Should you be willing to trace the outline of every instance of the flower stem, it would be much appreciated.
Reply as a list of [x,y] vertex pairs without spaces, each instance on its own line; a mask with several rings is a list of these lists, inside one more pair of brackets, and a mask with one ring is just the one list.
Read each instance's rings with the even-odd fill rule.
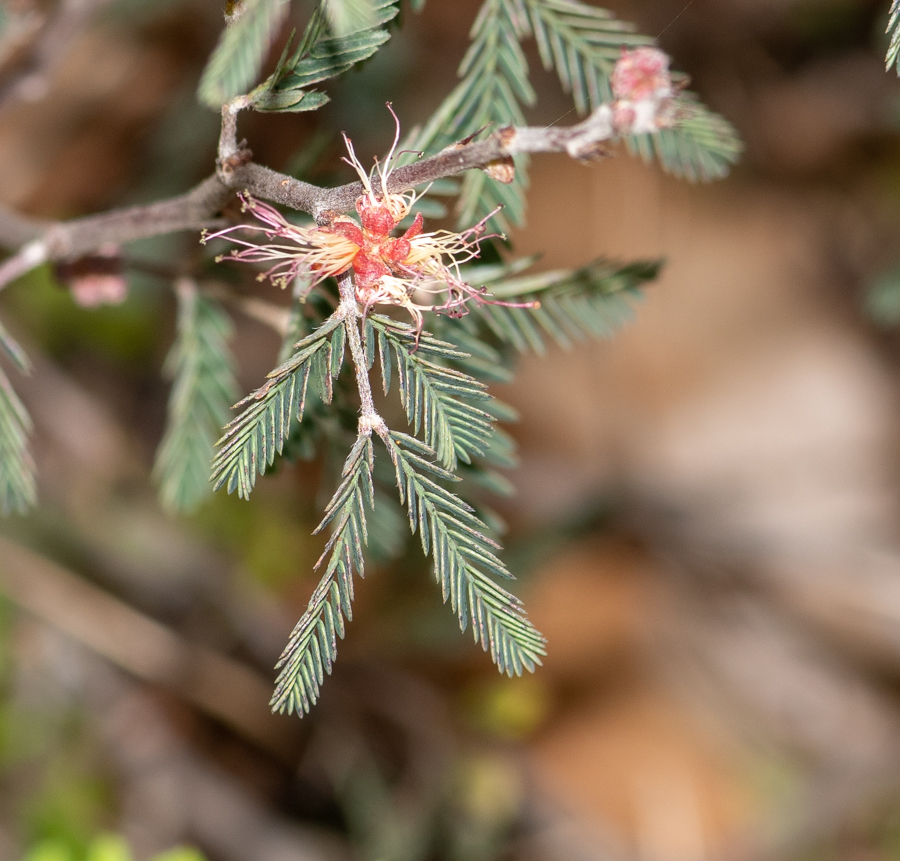
[[351,359],[354,365],[361,406],[359,429],[360,434],[370,435],[373,430],[382,438],[386,438],[388,433],[387,425],[375,408],[365,352],[363,347],[359,328],[363,318],[356,296],[352,268],[337,277],[340,297],[340,306],[337,312],[345,319],[345,329],[350,349]]

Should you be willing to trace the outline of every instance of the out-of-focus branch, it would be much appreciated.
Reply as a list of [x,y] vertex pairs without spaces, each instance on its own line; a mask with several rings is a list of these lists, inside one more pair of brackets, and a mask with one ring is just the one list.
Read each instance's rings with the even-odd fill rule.
[[[281,204],[323,219],[351,210],[364,190],[362,183],[356,182],[333,188],[321,188],[251,162],[237,166],[225,165],[185,195],[148,205],[116,210],[63,222],[49,222],[28,219],[0,208],[0,247],[15,248],[27,242],[40,242],[45,249],[44,260],[70,259],[85,255],[106,244],[117,244],[183,230],[198,230],[215,225],[214,219],[234,191],[243,190],[254,196]],[[592,116],[585,122],[567,129],[509,128],[498,131],[485,140],[457,145],[431,157],[393,171],[387,184],[387,192],[400,193],[440,178],[502,162],[518,152],[567,152],[580,159],[596,154],[597,145],[615,136],[606,113]]]
[[59,0],[55,13],[47,22],[37,37],[24,61],[0,82],[0,110],[17,101],[37,101],[44,97],[49,87],[49,79],[76,37],[94,13],[111,2],[111,0]]
[[[31,222],[9,213],[0,213],[0,247],[21,248],[0,272],[0,288],[42,261],[78,258],[103,246],[183,230],[198,230],[208,226],[234,191],[240,191],[311,214],[321,225],[329,222],[337,215],[352,210],[365,189],[361,181],[324,189],[253,163],[252,154],[237,141],[237,114],[246,104],[247,96],[224,105],[217,172],[185,195],[146,206],[133,207],[64,222],[45,223]],[[511,181],[514,173],[513,155],[529,153],[563,153],[580,160],[591,160],[603,155],[603,143],[626,135],[650,133],[670,123],[674,88],[666,71],[668,59],[654,49],[638,49],[651,54],[628,62],[647,65],[630,93],[625,84],[612,82],[617,99],[594,110],[585,121],[569,127],[506,127],[479,141],[465,140],[417,162],[390,171],[379,192],[398,193],[472,169],[485,169],[500,181]],[[371,181],[377,186],[382,183],[380,174]]]
[[214,218],[230,197],[231,191],[215,176],[211,176],[187,193],[170,199],[147,205],[130,207],[61,222],[31,219],[0,207],[0,247],[14,249],[30,242],[40,242],[46,249],[46,260],[72,259],[91,253],[106,244],[118,244],[184,230],[200,230],[215,224]]
[[214,218],[231,196],[231,191],[214,174],[184,195],[144,206],[135,206],[63,222],[41,221],[28,219],[0,208],[0,247],[20,249],[0,266],[0,289],[35,266],[47,261],[74,259],[91,253],[106,245],[122,243],[185,230],[196,231],[219,224]]
[[173,631],[71,573],[55,563],[9,540],[0,538],[0,589],[17,604],[142,680],[165,686],[208,714],[212,715],[262,747],[289,761],[296,749],[297,735],[290,721],[270,713],[266,707],[270,693],[270,683],[248,667],[200,646],[186,642]]
[[282,338],[286,336],[290,323],[290,309],[253,296],[238,296],[234,292],[221,284],[206,282],[202,286],[202,293],[223,301],[227,302],[245,316],[259,322],[275,331]]
[[51,226],[53,222],[29,218],[14,212],[0,205],[0,247],[11,248],[16,248],[28,242],[38,238]]
[[[385,191],[392,193],[401,193],[438,179],[452,176],[471,169],[484,169],[505,164],[512,169],[511,158],[516,154],[561,152],[583,161],[594,159],[602,154],[602,145],[623,133],[614,126],[612,106],[603,105],[581,123],[565,128],[508,127],[495,132],[485,140],[456,144],[430,157],[396,169],[390,173]],[[231,188],[245,190],[258,197],[308,213],[320,221],[351,210],[365,189],[360,181],[328,189],[297,180],[248,161],[242,165],[241,150],[236,155],[219,165],[219,177]],[[230,147],[226,147],[226,151],[236,151]]]
[[96,250],[105,243],[119,244],[148,237],[185,230],[199,230],[211,224],[230,196],[230,191],[215,177],[209,177],[188,193],[171,199],[144,206],[136,206],[55,224],[42,237],[47,244],[49,258],[54,260],[75,258]]

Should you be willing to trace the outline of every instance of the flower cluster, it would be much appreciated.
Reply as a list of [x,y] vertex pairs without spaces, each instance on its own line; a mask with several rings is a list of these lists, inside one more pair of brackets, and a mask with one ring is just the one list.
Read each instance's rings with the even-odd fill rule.
[[[399,139],[399,123],[393,143],[383,167],[376,162],[379,191],[357,158],[350,140],[345,136],[349,158],[345,159],[358,173],[365,191],[356,202],[357,219],[340,215],[324,226],[301,227],[288,222],[276,209],[245,194],[240,195],[244,210],[252,213],[259,223],[235,225],[213,234],[204,234],[203,241],[225,236],[243,248],[217,258],[272,264],[258,276],[285,288],[300,276],[309,280],[311,287],[352,268],[357,300],[364,309],[381,304],[397,305],[409,312],[421,332],[425,310],[456,316],[465,315],[469,301],[498,304],[482,287],[473,287],[464,281],[459,267],[477,257],[491,213],[474,226],[459,233],[443,230],[423,232],[424,218],[417,212],[410,227],[398,236],[393,235],[400,224],[410,213],[417,197],[416,193],[396,194],[387,192],[391,165]],[[257,244],[234,234],[249,230],[264,232],[266,243]],[[536,303],[526,303],[525,307],[536,307]]]
[[[270,264],[259,276],[285,288],[302,277],[310,289],[328,278],[353,270],[356,300],[366,311],[373,306],[387,304],[403,307],[412,317],[419,333],[422,329],[426,310],[461,317],[471,302],[537,308],[536,302],[518,304],[494,301],[483,287],[471,287],[462,277],[460,266],[478,257],[489,216],[459,234],[445,230],[425,232],[423,215],[417,212],[410,225],[401,235],[395,235],[401,223],[410,215],[417,196],[415,192],[389,193],[390,174],[400,137],[399,121],[392,110],[396,126],[395,138],[386,159],[371,174],[363,168],[348,137],[344,136],[348,157],[344,159],[358,174],[364,191],[355,204],[357,218],[338,216],[326,225],[303,227],[288,222],[278,210],[245,194],[240,195],[244,210],[252,213],[256,223],[234,225],[214,234],[204,234],[203,241],[224,236],[242,247],[218,258]],[[683,83],[673,82],[667,55],[654,47],[623,50],[609,80],[615,101],[598,109],[606,112],[614,135],[651,133],[674,122],[675,98]],[[258,243],[242,237],[243,232],[263,232],[266,242]]]
[[614,68],[610,81],[611,89],[616,100],[613,105],[613,125],[619,134],[638,134],[651,133],[674,123],[674,99],[687,80],[674,81],[669,69],[669,58],[664,52],[652,47],[640,47],[632,50],[624,49]]

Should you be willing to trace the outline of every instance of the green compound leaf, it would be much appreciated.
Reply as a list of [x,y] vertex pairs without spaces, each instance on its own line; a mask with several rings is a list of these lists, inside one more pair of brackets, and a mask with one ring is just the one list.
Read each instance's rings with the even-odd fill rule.
[[488,288],[494,298],[519,302],[539,300],[541,306],[535,309],[515,308],[485,304],[473,310],[502,342],[510,344],[520,351],[544,352],[546,335],[565,348],[586,337],[604,338],[610,336],[631,318],[633,304],[642,285],[656,278],[662,265],[661,261],[641,261],[623,265],[600,259],[578,270],[563,270],[497,281]]
[[[469,464],[473,456],[484,455],[488,449],[493,431],[493,416],[470,403],[490,401],[484,384],[465,373],[442,365],[440,361],[468,359],[468,354],[459,351],[452,345],[422,332],[416,348],[415,328],[379,315],[370,317],[368,323],[374,333],[381,362],[385,394],[388,390],[395,370],[401,399],[414,434],[421,433],[427,445],[434,451],[439,462],[447,469],[454,470],[459,460]],[[367,344],[372,337],[367,326]]]
[[618,20],[608,11],[570,0],[524,0],[528,9],[529,19],[544,69],[555,69],[565,91],[571,93],[578,113],[584,114],[611,99],[609,77],[623,47],[634,47],[653,44],[653,39],[635,34],[633,25]]
[[[633,25],[615,19],[609,12],[576,0],[485,0],[472,31],[472,44],[458,71],[462,81],[448,96],[425,126],[404,143],[404,148],[416,151],[437,151],[486,127],[493,129],[509,124],[524,125],[523,106],[530,106],[536,100],[528,78],[528,65],[520,43],[534,35],[543,67],[556,72],[564,89],[571,93],[577,110],[583,115],[611,98],[609,77],[622,48],[654,44],[651,38],[633,33]],[[655,134],[626,139],[627,147],[646,158],[657,158],[668,172],[698,181],[723,177],[741,153],[742,146],[731,124],[704,108],[693,94],[685,93],[678,100],[678,126]],[[471,171],[465,175],[459,206],[459,225],[468,226],[503,204],[504,212],[495,217],[501,230],[524,220],[528,159],[516,156],[515,181],[505,186],[481,172]]]
[[180,289],[178,293],[179,304],[177,337],[166,360],[165,371],[174,381],[168,404],[166,429],[157,453],[153,476],[159,485],[160,501],[168,511],[192,512],[213,492],[209,480],[209,465],[215,452],[215,443],[230,414],[230,406],[238,396],[239,389],[234,375],[234,362],[228,344],[234,330],[231,320],[216,300],[199,295],[195,289]]
[[266,469],[282,451],[293,420],[302,421],[310,377],[324,402],[330,403],[332,395],[332,382],[339,374],[344,352],[344,325],[341,319],[332,317],[313,333],[296,344],[294,354],[283,364],[268,374],[268,382],[236,405],[245,409],[227,425],[223,436],[218,442],[219,450],[212,465],[212,479],[215,491],[224,485],[229,493],[236,490],[241,498],[249,498],[258,474],[264,474]]
[[371,435],[360,435],[343,466],[341,483],[328,505],[323,519],[316,532],[333,523],[332,534],[316,568],[328,557],[326,568],[277,665],[280,671],[270,705],[273,711],[306,714],[316,702],[326,673],[330,674],[337,650],[337,638],[344,636],[344,620],[352,619],[353,573],[364,576],[363,545],[367,544],[366,507],[373,508],[372,466],[373,457]]
[[492,581],[491,575],[511,579],[511,574],[495,553],[499,546],[486,536],[487,527],[473,512],[470,506],[434,480],[458,480],[455,476],[430,461],[433,451],[415,438],[392,431],[385,442],[394,465],[401,497],[408,509],[410,528],[414,534],[418,530],[424,553],[433,558],[435,578],[441,586],[444,601],[449,601],[458,618],[461,630],[465,631],[471,621],[474,639],[489,653],[500,671],[509,675],[534,671],[545,653],[545,640],[528,619],[519,599]]
[[[433,151],[441,149],[485,127],[496,128],[507,125],[524,125],[525,120],[521,105],[532,105],[537,99],[528,79],[528,64],[520,44],[521,39],[528,34],[528,20],[521,0],[486,0],[473,26],[471,45],[458,71],[462,81],[449,95],[421,131],[405,142],[404,148],[416,151]],[[502,204],[504,208],[503,214],[495,217],[501,230],[508,229],[510,223],[521,224],[524,218],[527,157],[517,156],[515,179],[508,185],[496,182],[480,171],[470,171],[465,175],[459,205],[459,223],[467,225],[474,223]]]
[[895,65],[900,76],[900,0],[894,0],[891,7],[888,24],[886,30],[890,35],[890,42],[886,58],[886,70]]
[[[654,44],[651,38],[633,33],[633,25],[617,20],[608,12],[575,0],[523,0],[528,8],[530,21],[544,68],[555,69],[564,89],[572,93],[577,111],[582,115],[612,99],[609,78],[622,49]],[[706,181],[724,177],[742,153],[742,146],[733,127],[723,118],[711,112],[691,93],[683,93],[677,101],[676,126],[655,134],[629,137],[626,142],[629,149],[649,161],[655,157],[667,172],[695,181]]]
[[36,503],[36,467],[30,451],[29,438],[32,427],[31,420],[23,404],[16,394],[4,372],[0,369],[0,511],[4,516],[13,511],[23,513]]
[[30,373],[32,369],[31,362],[23,349],[0,322],[0,346],[19,371],[26,374]]
[[709,181],[725,177],[743,153],[743,146],[732,125],[721,116],[707,109],[692,92],[683,92],[675,101],[676,126],[651,135],[627,137],[626,143],[630,151],[639,155],[647,162],[655,158],[668,173],[693,181]]
[[290,0],[246,0],[242,14],[226,28],[202,75],[198,92],[199,101],[214,109],[219,109],[223,103],[248,91],[257,80],[264,60],[290,9]]
[[[328,38],[327,18],[337,7],[330,2],[320,4],[313,15],[295,52],[289,59],[287,47],[275,72],[252,96],[252,104],[256,109],[270,111],[292,111],[315,110],[330,99],[320,92],[307,92],[306,88],[344,73],[354,65],[372,56],[391,36],[385,27],[400,11],[395,0],[355,0],[351,3],[344,0],[345,11],[340,14],[341,27],[355,27],[348,32],[332,26],[332,32],[340,35]],[[365,26],[359,26],[364,22],[370,22]]]
[[375,13],[375,3],[371,0],[327,0],[324,6],[331,32],[338,36],[346,35],[376,26]]

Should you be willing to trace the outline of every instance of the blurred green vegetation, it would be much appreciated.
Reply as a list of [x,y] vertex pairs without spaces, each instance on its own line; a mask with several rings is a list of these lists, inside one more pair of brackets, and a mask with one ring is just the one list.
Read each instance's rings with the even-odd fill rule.
[[[95,837],[80,852],[61,839],[48,839],[42,840],[29,849],[24,857],[23,861],[133,861],[133,853],[127,841],[118,834],[106,833]],[[203,854],[193,847],[179,846],[156,855],[148,861],[205,861]]]
[[58,857],[52,853],[71,853],[76,858],[84,858],[94,834],[108,822],[115,797],[112,781],[103,765],[89,719],[75,699],[58,689],[59,679],[44,679],[47,689],[41,693],[19,683],[21,672],[20,663],[29,650],[40,649],[40,643],[27,642],[28,630],[22,630],[21,617],[5,599],[0,599],[0,800],[0,824],[21,835],[28,844],[44,840],[33,850],[48,853],[47,858]]
[[4,300],[12,311],[14,317],[40,349],[58,362],[78,353],[94,354],[102,359],[128,367],[142,367],[155,356],[159,337],[158,333],[162,320],[163,299],[159,291],[140,284],[132,286],[125,301],[119,305],[105,305],[94,308],[81,307],[74,300],[69,290],[56,279],[50,266],[46,265],[33,270],[10,287]]
[[322,550],[323,541],[311,536],[310,521],[298,516],[296,501],[271,495],[256,494],[246,501],[222,492],[217,494],[192,517],[191,522],[196,530],[225,550],[258,582],[272,590],[279,591],[301,579],[305,579]]

